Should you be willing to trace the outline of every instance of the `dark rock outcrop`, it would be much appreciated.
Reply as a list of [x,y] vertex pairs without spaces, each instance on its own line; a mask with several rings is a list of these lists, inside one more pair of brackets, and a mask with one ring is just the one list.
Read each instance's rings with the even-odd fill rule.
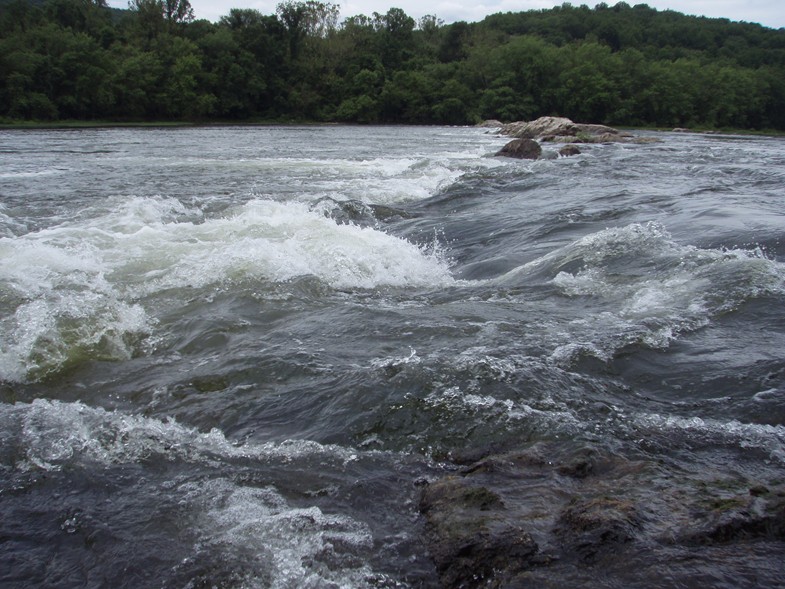
[[538,142],[527,138],[519,138],[511,141],[504,146],[496,155],[521,159],[526,159],[535,160],[539,158],[542,153],[542,149]]

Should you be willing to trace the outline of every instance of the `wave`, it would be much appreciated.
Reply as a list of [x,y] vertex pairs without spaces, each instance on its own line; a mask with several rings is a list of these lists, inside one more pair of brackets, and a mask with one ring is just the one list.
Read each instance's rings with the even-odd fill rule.
[[570,361],[580,354],[587,354],[607,360],[619,349],[630,344],[641,344],[656,348],[665,347],[680,333],[695,330],[708,324],[712,318],[738,309],[744,302],[767,295],[782,295],[785,290],[785,266],[768,258],[761,249],[704,249],[675,242],[664,228],[657,223],[635,224],[590,234],[533,261],[518,267],[490,282],[506,288],[531,284],[549,284],[560,295],[569,299],[591,298],[594,311],[590,314],[572,319],[570,341],[555,350],[553,358],[558,361]]
[[[330,586],[372,587],[387,577],[372,570],[370,563],[374,541],[369,526],[344,514],[326,513],[316,505],[292,505],[275,485],[274,467],[284,465],[287,471],[301,469],[322,472],[330,468],[341,470],[358,459],[355,450],[304,441],[234,446],[217,429],[204,434],[172,421],[162,421],[88,407],[81,403],[66,403],[39,399],[29,404],[0,405],[0,469],[19,484],[37,477],[39,472],[85,472],[90,479],[116,475],[128,465],[145,468],[146,477],[135,477],[132,492],[141,496],[150,510],[162,518],[174,518],[176,529],[159,526],[135,528],[134,540],[154,546],[162,540],[185,555],[173,568],[161,570],[159,584],[164,587],[203,586],[283,587]],[[71,534],[90,524],[90,508],[76,509],[64,519],[59,505],[62,531]],[[256,478],[249,481],[241,474],[249,460]],[[184,476],[179,466],[184,462],[192,466],[191,476]],[[111,519],[118,530],[135,522]],[[115,479],[111,480],[119,495],[125,492]]]
[[705,419],[698,417],[682,417],[652,413],[635,415],[626,427],[634,437],[644,436],[642,441],[646,443],[659,443],[671,446],[694,449],[703,447],[713,449],[724,446],[758,450],[764,452],[767,458],[785,465],[785,426],[745,423],[736,420],[722,421],[714,419]]
[[5,316],[0,322],[0,379],[19,381],[30,375],[35,379],[83,358],[127,359],[138,351],[134,344],[154,330],[155,312],[144,302],[151,296],[170,295],[182,299],[184,288],[253,292],[275,285],[284,285],[302,277],[312,277],[328,288],[344,290],[411,287],[434,288],[454,283],[446,258],[435,248],[421,247],[372,227],[340,223],[304,203],[255,200],[211,218],[170,198],[134,198],[99,216],[11,238],[0,238],[0,305]]
[[91,407],[79,402],[65,402],[37,398],[30,403],[0,404],[0,438],[2,453],[0,460],[2,467],[22,472],[34,470],[57,471],[91,463],[107,465],[137,463],[151,461],[180,461],[198,464],[213,465],[234,460],[251,459],[256,462],[305,463],[314,460],[324,463],[331,462],[337,467],[358,460],[358,453],[352,449],[305,440],[291,440],[275,443],[234,445],[217,429],[204,433],[169,419],[161,420]]
[[7,207],[2,203],[0,203],[0,238],[5,237],[10,238],[23,233],[27,232],[27,226],[23,223],[20,222],[7,213]]

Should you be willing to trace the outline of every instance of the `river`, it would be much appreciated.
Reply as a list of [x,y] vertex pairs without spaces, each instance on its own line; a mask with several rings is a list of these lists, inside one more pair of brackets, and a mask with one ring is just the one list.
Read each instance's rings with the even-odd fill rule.
[[[244,126],[0,131],[0,585],[4,587],[222,588],[383,587],[776,587],[785,579],[785,144],[783,138],[644,132],[657,143],[582,145],[580,156],[524,161],[493,157],[507,140],[483,129],[443,127]],[[466,579],[451,567],[468,552],[452,549],[441,522],[469,513],[474,523],[524,533],[533,549],[516,560],[499,541],[480,556],[503,562]],[[422,497],[440,486],[480,489],[493,499],[479,507],[460,503],[430,508]]]

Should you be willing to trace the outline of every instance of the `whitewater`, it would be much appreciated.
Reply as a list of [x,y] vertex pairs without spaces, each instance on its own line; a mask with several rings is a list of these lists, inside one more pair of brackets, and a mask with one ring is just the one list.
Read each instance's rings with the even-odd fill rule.
[[[507,140],[485,129],[445,127],[215,126],[210,127],[0,130],[0,584],[4,587],[576,587],[776,587],[785,575],[785,140],[773,137],[644,132],[654,143],[581,145],[581,155],[557,158],[558,146],[543,145],[549,158],[529,162],[493,156]],[[513,548],[511,529],[528,549]]]

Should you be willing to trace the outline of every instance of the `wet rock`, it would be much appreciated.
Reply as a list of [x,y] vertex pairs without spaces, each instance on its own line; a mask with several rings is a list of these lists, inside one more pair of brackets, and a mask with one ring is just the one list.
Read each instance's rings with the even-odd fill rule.
[[430,554],[436,566],[443,588],[475,587],[489,583],[495,584],[504,578],[522,571],[531,566],[538,551],[537,545],[528,532],[508,513],[500,496],[485,487],[472,484],[462,477],[448,477],[428,485],[423,494],[419,508],[426,519],[426,536]]
[[539,158],[543,150],[538,143],[532,139],[523,138],[525,139],[515,139],[506,144],[500,151],[495,154],[498,156],[511,157],[521,159],[526,159],[535,160]]
[[575,500],[562,514],[556,532],[568,550],[585,559],[592,559],[602,550],[607,550],[608,545],[632,542],[635,538],[635,531],[641,523],[634,504],[630,501],[607,497],[595,497],[595,498]]
[[734,542],[769,539],[780,540],[785,539],[785,491],[772,495],[767,489],[765,493],[717,499],[709,505],[710,511],[703,518],[704,522],[681,538],[681,543],[702,545],[725,544]]
[[[424,488],[420,508],[424,519],[425,543],[434,562],[443,587],[489,587],[511,589],[517,587],[590,587],[600,574],[605,580],[603,587],[657,586],[662,587],[707,586],[701,570],[719,571],[727,579],[741,578],[760,567],[780,571],[782,543],[785,538],[785,492],[777,470],[775,478],[755,471],[755,479],[722,471],[723,461],[696,470],[684,469],[678,458],[654,458],[635,444],[609,447],[585,440],[538,442],[517,448],[494,444],[461,455],[457,473],[430,483]],[[656,584],[662,571],[668,571],[669,583]]]
[[325,216],[331,218],[339,224],[356,224],[362,226],[375,226],[380,220],[384,222],[397,219],[414,217],[403,210],[382,205],[370,204],[357,200],[338,201],[324,196],[311,205],[311,210],[319,212]]
[[572,144],[568,144],[559,150],[559,156],[566,157],[578,155],[582,153],[576,145]]

